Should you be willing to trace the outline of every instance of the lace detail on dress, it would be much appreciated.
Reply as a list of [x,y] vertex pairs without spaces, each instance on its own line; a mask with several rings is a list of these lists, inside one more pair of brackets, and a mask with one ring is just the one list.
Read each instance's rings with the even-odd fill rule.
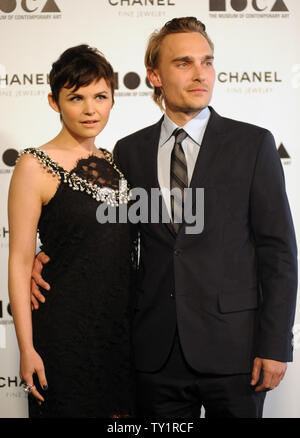
[[69,187],[76,191],[84,191],[93,197],[97,202],[104,202],[112,206],[117,206],[128,202],[130,198],[130,189],[126,180],[123,174],[117,167],[113,160],[112,156],[108,151],[101,149],[104,155],[104,159],[94,155],[85,158],[79,159],[75,168],[68,172],[55,161],[50,158],[43,150],[32,148],[26,148],[20,152],[17,160],[24,154],[31,154],[38,159],[41,164],[55,176],[64,183],[68,183]]

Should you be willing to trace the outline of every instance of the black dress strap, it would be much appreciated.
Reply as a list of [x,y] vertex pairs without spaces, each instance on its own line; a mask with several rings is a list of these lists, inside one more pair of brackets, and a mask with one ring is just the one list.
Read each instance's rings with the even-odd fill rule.
[[[86,179],[77,175],[73,170],[69,171],[66,170],[55,161],[48,156],[43,150],[34,148],[27,148],[19,152],[17,161],[23,154],[32,154],[42,165],[46,169],[64,183],[68,184],[74,191],[84,191],[93,197],[97,202],[104,202],[112,206],[117,206],[120,204],[128,203],[130,199],[130,189],[126,180],[122,172],[117,167],[112,158],[112,156],[108,151],[101,149],[105,158],[108,163],[119,175],[119,186],[117,190],[110,187],[100,186],[98,184],[90,182]],[[81,161],[87,159],[80,159],[77,164]],[[92,157],[100,158],[96,156],[89,156]]]

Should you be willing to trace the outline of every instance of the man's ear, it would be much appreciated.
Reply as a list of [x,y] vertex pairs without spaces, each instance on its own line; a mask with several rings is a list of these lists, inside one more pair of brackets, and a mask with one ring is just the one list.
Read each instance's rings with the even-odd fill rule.
[[147,76],[149,80],[153,86],[158,88],[162,87],[162,84],[159,73],[157,69],[147,68]]
[[49,93],[48,96],[48,101],[51,108],[55,111],[59,113],[60,113],[60,109],[58,104],[57,103],[54,99],[52,93]]

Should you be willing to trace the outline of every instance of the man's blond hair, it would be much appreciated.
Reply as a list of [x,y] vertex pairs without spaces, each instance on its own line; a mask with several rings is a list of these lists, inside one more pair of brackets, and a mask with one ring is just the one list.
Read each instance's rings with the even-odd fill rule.
[[[214,52],[214,45],[213,43],[207,34],[205,25],[194,17],[182,17],[180,18],[175,18],[169,21],[159,30],[154,31],[151,35],[149,39],[148,44],[145,55],[145,64],[146,68],[154,69],[158,67],[159,56],[161,43],[166,36],[170,34],[181,33],[186,33],[197,32],[201,34],[207,41]],[[163,98],[161,90],[159,87],[154,87],[153,98],[154,102],[163,110]]]

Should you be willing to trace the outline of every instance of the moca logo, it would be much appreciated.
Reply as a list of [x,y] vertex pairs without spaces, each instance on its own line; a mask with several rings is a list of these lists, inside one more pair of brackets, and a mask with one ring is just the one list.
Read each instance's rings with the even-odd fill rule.
[[[138,88],[140,86],[141,82],[141,77],[135,72],[129,72],[124,75],[123,79],[123,83],[127,89],[134,90]],[[115,78],[116,90],[120,89],[119,88],[119,81],[120,83],[119,77],[119,73],[115,71]],[[147,77],[146,76],[145,83],[149,89],[153,88]]]
[[6,149],[2,155],[2,160],[5,165],[11,167],[15,166],[17,158],[18,158],[18,151],[14,149]]
[[278,148],[278,151],[280,158],[285,165],[291,164],[291,157],[287,151],[283,143],[281,143]]
[[[13,172],[15,164],[18,157],[18,151],[14,149],[8,149],[3,152],[2,156],[2,162],[0,159],[0,175],[3,174],[9,174]],[[2,163],[3,162],[5,166],[1,166]],[[1,236],[1,227],[0,229],[0,238]]]
[[3,306],[3,303],[0,299],[0,318],[4,318],[4,312],[3,308],[5,307],[6,312],[9,317],[12,317],[12,313],[10,305],[10,303],[7,304],[7,306]]
[[[45,13],[56,13],[61,12],[57,5],[55,0],[38,0],[38,6],[36,6],[36,0],[21,0],[19,3],[24,12],[28,13],[32,13],[38,11],[38,9],[42,7],[40,12]],[[18,4],[17,0],[0,0],[0,11],[8,14],[14,12]]]
[[285,1],[281,0],[210,0],[209,5],[209,11],[227,11],[227,9],[230,5],[233,10],[238,12],[243,11],[247,8],[248,4],[250,4],[254,10],[260,12],[268,10],[271,6],[270,12],[287,12],[289,11],[285,3]]

